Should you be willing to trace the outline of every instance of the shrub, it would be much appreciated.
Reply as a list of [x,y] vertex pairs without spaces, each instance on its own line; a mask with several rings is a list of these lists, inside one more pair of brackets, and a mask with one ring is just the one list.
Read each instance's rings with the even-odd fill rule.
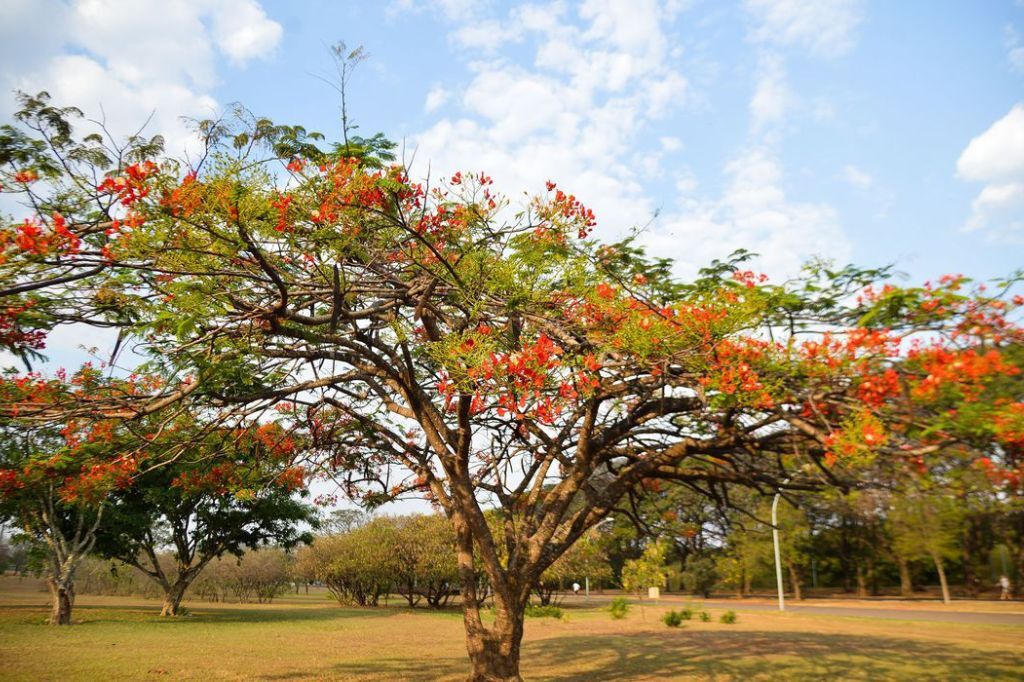
[[690,619],[686,616],[684,616],[685,609],[682,611],[678,611],[672,610],[667,612],[663,615],[661,620],[666,626],[674,628],[679,627],[683,621]]
[[691,620],[694,614],[693,609],[689,607],[685,607],[678,612],[682,620]]
[[563,615],[562,609],[553,605],[535,605],[531,604],[526,607],[525,613],[525,617],[546,618],[544,617],[562,619]]
[[611,602],[608,609],[613,619],[621,619],[625,618],[628,612],[629,608],[628,600],[624,597],[616,597]]
[[720,618],[720,622],[724,624],[735,624],[737,621],[737,616],[735,612],[730,610],[722,614]]
[[711,622],[711,614],[706,611],[701,611],[699,614],[699,619],[703,622]]

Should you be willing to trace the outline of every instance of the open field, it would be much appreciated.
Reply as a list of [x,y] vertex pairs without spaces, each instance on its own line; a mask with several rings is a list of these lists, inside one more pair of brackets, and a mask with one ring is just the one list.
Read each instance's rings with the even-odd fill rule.
[[[44,625],[47,598],[36,581],[0,578],[0,678],[7,680],[106,680],[123,679],[407,680],[461,679],[467,669],[460,614],[394,607],[369,610],[339,608],[322,593],[285,597],[270,605],[189,603],[190,615],[172,620],[159,618],[157,602],[123,597],[79,596],[75,609],[76,627],[55,628]],[[716,622],[722,607],[712,607],[715,622],[690,621],[677,631],[667,628],[657,620],[670,604],[635,606],[626,620],[614,621],[597,606],[570,605],[566,620],[528,619],[523,656],[523,675],[530,680],[733,680],[1024,679],[1024,625],[965,624],[748,611],[738,602],[739,623],[730,626]],[[1020,604],[988,605],[986,611],[1021,612]]]

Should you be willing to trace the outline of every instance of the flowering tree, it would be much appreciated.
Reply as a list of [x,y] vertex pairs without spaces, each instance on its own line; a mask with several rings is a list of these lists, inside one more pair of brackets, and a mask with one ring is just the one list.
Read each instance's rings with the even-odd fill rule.
[[[312,537],[298,527],[315,521],[314,508],[294,498],[296,491],[306,494],[302,468],[293,465],[295,443],[271,423],[252,430],[210,434],[176,458],[165,458],[149,449],[156,466],[136,477],[132,485],[113,494],[108,501],[105,523],[99,531],[95,551],[135,567],[159,584],[164,592],[163,616],[175,616],[188,587],[211,561],[228,553],[239,558],[245,550],[272,543],[287,550]],[[169,569],[160,559],[160,553],[168,548],[174,561]]]
[[[94,546],[110,493],[129,484],[137,470],[140,456],[139,444],[117,421],[67,421],[61,427],[26,423],[15,416],[7,415],[0,419],[0,517],[19,529],[41,549],[45,558],[44,567],[52,600],[51,625],[71,624],[75,571]],[[46,381],[38,377],[22,377],[2,385],[4,405],[20,405],[29,400],[50,401],[65,393],[66,384],[59,380]],[[88,367],[69,379],[74,385],[93,387],[97,378]]]
[[[172,378],[145,396],[125,396],[104,406],[107,413],[136,419],[183,399],[237,419],[274,408],[307,434],[321,474],[339,481],[347,495],[373,506],[406,494],[427,496],[445,513],[454,530],[472,680],[518,679],[523,610],[539,578],[567,549],[632,493],[659,480],[674,480],[712,497],[732,483],[766,490],[856,484],[863,470],[908,465],[964,446],[983,453],[999,475],[1018,476],[1020,463],[1002,445],[1019,436],[1019,399],[983,405],[976,399],[991,384],[1018,376],[1020,367],[1003,351],[1022,339],[1009,314],[1022,303],[1006,293],[963,292],[964,281],[954,277],[930,288],[865,288],[888,272],[816,267],[798,281],[779,287],[742,268],[743,257],[714,265],[689,284],[674,279],[669,261],[648,258],[629,242],[605,246],[589,238],[596,218],[577,198],[549,182],[546,192],[520,206],[510,205],[484,173],[458,173],[434,186],[412,182],[401,166],[385,166],[373,148],[317,150],[301,130],[254,119],[239,127],[220,123],[202,126],[209,153],[193,166],[158,159],[117,169],[96,182],[76,174],[85,194],[111,199],[100,255],[119,284],[116,324]],[[110,321],[102,281],[84,279],[74,283],[80,307],[68,319]],[[495,621],[484,622],[479,610],[480,573],[493,590]],[[51,282],[57,300],[71,287]],[[951,415],[947,402],[973,405]],[[487,508],[495,508],[499,523],[488,523]],[[9,263],[33,258],[21,251]]]

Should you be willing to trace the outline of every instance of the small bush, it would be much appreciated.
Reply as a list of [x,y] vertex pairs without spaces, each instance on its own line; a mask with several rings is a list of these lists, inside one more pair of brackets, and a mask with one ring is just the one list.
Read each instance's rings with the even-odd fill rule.
[[689,618],[684,616],[685,609],[682,611],[676,611],[674,610],[666,612],[662,617],[662,621],[666,626],[675,628],[680,626],[684,620],[688,620]]
[[550,618],[563,619],[563,612],[561,608],[551,605],[535,605],[531,604],[526,607],[525,614],[526,617],[542,618]]
[[724,624],[735,624],[737,621],[737,616],[735,612],[730,610],[722,614],[720,618],[720,622]]
[[613,619],[621,619],[625,618],[628,612],[629,608],[628,600],[624,597],[616,597],[611,602],[608,609]]
[[706,611],[701,611],[699,614],[699,618],[701,622],[711,622],[711,614]]
[[693,609],[689,607],[685,607],[678,612],[682,620],[691,620],[694,614]]

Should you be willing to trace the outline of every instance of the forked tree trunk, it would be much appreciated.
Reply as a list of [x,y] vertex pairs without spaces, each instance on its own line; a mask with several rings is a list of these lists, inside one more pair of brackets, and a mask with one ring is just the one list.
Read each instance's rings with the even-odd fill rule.
[[49,625],[70,625],[74,598],[73,582],[69,580],[62,581],[50,577],[47,581],[52,600],[52,606],[51,615],[49,621]]
[[165,588],[165,595],[162,609],[161,616],[170,617],[179,615],[181,602],[185,593],[191,582],[191,578],[180,578],[177,582]]
[[896,561],[899,569],[900,583],[900,594],[904,597],[910,597],[913,593],[913,585],[909,566],[909,562],[905,557],[897,556]]
[[524,613],[530,590],[518,589],[508,575],[489,575],[492,584],[495,619],[492,625],[485,626],[480,615],[481,601],[478,592],[478,582],[473,559],[473,544],[472,535],[464,518],[456,513],[452,517],[457,539],[457,561],[467,646],[471,667],[469,682],[522,682],[519,671],[521,643],[523,635]]
[[944,604],[949,604],[951,600],[947,579],[942,560],[938,555],[933,554],[932,557],[939,577],[943,600]]
[[519,673],[521,643],[523,634],[523,606],[509,608],[496,599],[495,609],[496,617],[492,626],[484,627],[480,619],[479,608],[471,601],[464,604],[464,619],[466,627],[467,646],[472,668],[469,682],[520,682],[522,678]]

